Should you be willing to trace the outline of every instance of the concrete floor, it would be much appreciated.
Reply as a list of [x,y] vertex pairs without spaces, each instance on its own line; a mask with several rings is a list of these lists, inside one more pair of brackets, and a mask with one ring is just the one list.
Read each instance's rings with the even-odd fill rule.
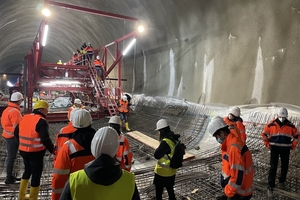
[[[158,132],[154,131],[157,120],[161,118],[166,118],[174,132],[181,134],[182,141],[187,145],[188,152],[196,156],[195,160],[185,162],[183,167],[178,171],[175,187],[177,199],[191,199],[195,200],[210,199],[215,199],[216,194],[221,194],[222,190],[219,184],[220,168],[220,151],[219,146],[210,135],[205,133],[207,125],[212,114],[219,114],[227,112],[219,108],[187,103],[178,99],[142,97],[135,101],[129,120],[131,130],[137,130],[156,140]],[[255,116],[253,113],[243,115],[247,120],[246,126],[247,134],[247,144],[252,153],[255,167],[254,194],[252,199],[259,200],[267,199],[266,193],[267,189],[267,179],[269,156],[269,152],[263,145],[260,134],[266,121],[274,115],[256,112]],[[142,199],[148,200],[155,199],[155,190],[152,184],[155,161],[153,157],[154,150],[135,140],[128,136],[134,156],[135,162],[132,169],[136,176],[136,182]],[[275,199],[299,199],[300,191],[299,177],[300,161],[297,155],[299,151],[299,146],[297,149],[291,153],[290,167],[287,179],[287,191],[275,190],[276,195]],[[0,187],[0,199],[16,199],[18,190],[18,184],[7,186],[3,184],[4,178],[4,163],[6,156],[5,146],[1,137],[0,144],[0,168],[2,173],[0,177],[1,182]],[[40,194],[40,199],[50,199],[51,189],[52,157],[48,155],[45,158],[45,163],[42,181],[42,188]],[[50,124],[50,132],[53,139],[58,131],[65,123]],[[93,122],[93,127],[97,129],[107,124],[108,120],[104,118]],[[19,156],[16,163],[16,173],[20,176],[23,168],[23,164]],[[298,126],[300,119],[294,116],[291,120]],[[164,199],[167,199],[167,194],[164,192]],[[199,151],[194,148],[200,146]]]

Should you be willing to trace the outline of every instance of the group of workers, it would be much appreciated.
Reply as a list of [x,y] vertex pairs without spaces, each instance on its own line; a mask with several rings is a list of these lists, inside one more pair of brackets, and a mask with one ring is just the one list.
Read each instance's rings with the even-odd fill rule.
[[[219,116],[213,117],[208,126],[208,132],[212,134],[221,145],[222,166],[221,181],[221,185],[225,193],[215,198],[219,200],[228,200],[251,199],[253,192],[253,183],[254,169],[252,155],[246,144],[246,134],[242,119],[240,116],[240,108],[234,106],[230,111],[227,117],[222,118]],[[278,187],[284,190],[289,164],[290,151],[295,149],[298,143],[299,137],[298,131],[294,124],[288,120],[288,112],[286,108],[278,108],[276,117],[266,124],[261,134],[264,144],[270,151],[270,166],[268,174],[268,183],[267,190],[268,198],[271,199],[274,197],[274,192],[279,156],[281,160],[281,173],[278,182]]]
[[87,45],[84,41],[80,49],[81,50],[77,49],[73,52],[72,57],[72,64],[75,65],[86,65],[86,60],[92,61],[94,52],[94,48],[92,46],[90,42],[89,41]]
[[[37,101],[31,114],[21,115],[20,110],[20,105],[23,100],[23,94],[14,91],[7,106],[2,115],[1,122],[3,129],[2,135],[6,144],[8,154],[6,164],[6,184],[11,184],[21,180],[18,200],[28,199],[37,200],[40,188],[40,182],[43,169],[43,161],[46,150],[54,155],[54,166],[52,180],[52,199],[84,199],[88,195],[90,199],[140,199],[134,176],[130,171],[133,157],[128,140],[121,132],[123,122],[129,131],[126,112],[128,112],[128,101],[125,95],[120,100],[120,116],[114,116],[110,118],[108,125],[96,131],[92,126],[92,118],[90,112],[85,110],[80,99],[75,99],[74,104],[68,114],[69,124],[62,128],[56,136],[56,141],[54,145],[49,136],[48,125],[46,118],[48,113],[49,105],[46,101],[42,100]],[[251,153],[246,144],[246,134],[239,108],[234,106],[226,117],[215,116],[210,122],[207,129],[221,145],[222,164],[221,183],[224,193],[216,198],[227,200],[251,199],[253,192],[253,184],[254,168]],[[270,166],[268,178],[268,196],[272,198],[275,185],[278,161],[281,157],[281,173],[279,179],[279,188],[285,189],[285,183],[288,170],[290,150],[294,150],[298,143],[299,136],[297,128],[288,119],[288,112],[286,108],[279,108],[276,118],[270,121],[265,127],[261,135],[265,146],[270,149]],[[159,133],[159,145],[153,156],[158,160],[154,170],[155,175],[153,182],[155,186],[157,200],[162,199],[163,189],[166,187],[170,200],[176,199],[173,189],[177,170],[170,167],[170,159],[174,154],[174,148],[179,139],[180,135],[173,132],[165,119],[160,119],[156,125],[156,129]],[[18,149],[23,160],[25,168],[21,179],[16,177],[12,172]],[[26,195],[30,177],[30,192]]]

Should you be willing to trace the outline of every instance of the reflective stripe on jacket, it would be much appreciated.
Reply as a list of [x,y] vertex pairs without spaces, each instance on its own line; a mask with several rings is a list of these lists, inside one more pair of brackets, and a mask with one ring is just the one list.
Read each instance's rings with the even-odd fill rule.
[[81,170],[71,174],[69,179],[71,194],[73,200],[80,200],[84,199],[95,200],[101,199],[106,200],[131,200],[133,196],[135,189],[135,181],[134,174],[126,171],[122,169],[122,175],[119,180],[110,185],[106,186],[94,183],[89,179],[84,170]]
[[297,128],[289,121],[285,122],[285,123],[281,128],[280,126],[276,120],[277,119],[274,119],[271,121],[265,126],[263,131],[261,135],[263,139],[263,141],[266,147],[270,148],[270,145],[278,146],[281,147],[285,147],[293,149],[297,146],[299,137]]
[[22,116],[20,112],[20,106],[17,105],[17,104],[10,102],[8,102],[8,107],[3,111],[1,119],[1,123],[3,130],[2,136],[5,138],[13,138],[14,136],[14,130],[17,125],[18,125],[22,118]]
[[237,130],[236,131],[243,142],[246,143],[247,136],[246,133],[244,124],[240,121],[233,121],[228,118],[229,117],[225,117],[223,118],[225,122],[228,126],[230,126],[235,127],[233,128]]
[[230,198],[237,194],[241,196],[250,196],[253,192],[253,188],[252,188],[254,172],[252,156],[248,148],[241,139],[237,137],[232,133],[230,133],[223,142],[221,146],[222,152],[222,171],[221,178],[226,182],[224,186],[224,192],[228,198]]
[[88,46],[83,50],[87,52],[87,54],[93,54],[94,48],[92,46]]
[[83,169],[85,164],[95,159],[94,158],[91,154],[86,154],[83,147],[78,144],[74,139],[69,139],[71,140],[66,141],[64,145],[61,148],[56,158],[54,165],[52,181],[52,200],[57,200],[59,199],[65,184],[69,176],[69,174],[77,171]]
[[102,67],[103,69],[103,62],[101,60],[95,59],[94,62],[94,66],[97,67]]
[[128,111],[128,100],[124,101],[123,101],[121,98],[119,102],[120,106],[118,110],[119,110],[119,112],[127,113]]
[[165,155],[157,161],[154,171],[157,174],[164,177],[169,177],[175,175],[177,171],[177,169],[174,169],[170,167],[170,162],[169,156],[171,159],[173,157],[175,144],[173,141],[167,138],[164,138],[163,141],[165,141],[168,145],[171,150],[171,153],[167,155],[169,155],[170,156]]
[[46,147],[42,144],[40,136],[38,132],[36,132],[36,126],[40,119],[44,119],[41,115],[32,113],[30,114],[26,114],[19,124],[19,150],[27,152],[37,152],[46,149]]
[[120,134],[118,140],[119,138],[119,145],[120,143],[118,150],[116,154],[116,158],[119,163],[121,168],[127,171],[129,171],[131,170],[133,154],[130,148],[130,146],[127,138],[122,134]]

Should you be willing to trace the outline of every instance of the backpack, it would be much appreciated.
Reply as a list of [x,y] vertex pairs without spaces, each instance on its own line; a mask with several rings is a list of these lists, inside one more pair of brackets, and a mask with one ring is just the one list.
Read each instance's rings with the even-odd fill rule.
[[175,142],[175,147],[170,151],[174,150],[174,154],[173,154],[172,158],[167,154],[168,157],[170,161],[170,167],[174,169],[178,169],[178,168],[182,167],[183,158],[185,154],[185,150],[186,148],[185,144],[181,143],[181,142],[179,139],[176,143],[175,141],[171,140],[174,142]]

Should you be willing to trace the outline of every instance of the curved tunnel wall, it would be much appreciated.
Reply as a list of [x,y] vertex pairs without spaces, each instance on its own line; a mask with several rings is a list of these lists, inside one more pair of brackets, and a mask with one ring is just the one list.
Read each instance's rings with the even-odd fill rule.
[[[282,1],[262,0],[247,0],[241,1],[225,0],[221,1],[215,0],[208,1],[202,0],[153,0],[149,1],[129,0],[118,1],[104,0],[91,0],[87,1],[73,0],[72,4],[139,18],[147,26],[146,33],[138,38],[136,46],[123,60],[122,76],[128,81],[121,83],[124,91],[149,95],[167,95],[183,97],[190,101],[198,103],[210,102],[230,104],[282,102],[300,105],[298,100],[300,96],[299,92],[298,75],[300,71],[298,66],[300,59],[298,55],[299,49],[299,34],[300,2],[295,0]],[[50,62],[57,62],[60,58],[64,61],[69,60],[73,50],[80,47],[83,41],[90,41],[94,47],[100,47],[132,31],[136,23],[113,19],[58,8],[51,6],[52,16],[49,20],[49,37],[43,56],[43,61]],[[13,4],[10,0],[2,0],[0,4],[0,65],[1,71],[17,70],[16,66],[23,61],[24,55],[28,52],[36,34],[41,18],[37,8],[42,1],[35,0],[27,1],[15,0]],[[116,76],[116,70],[114,70],[112,76]],[[58,2],[71,3],[68,1],[62,1]]]

